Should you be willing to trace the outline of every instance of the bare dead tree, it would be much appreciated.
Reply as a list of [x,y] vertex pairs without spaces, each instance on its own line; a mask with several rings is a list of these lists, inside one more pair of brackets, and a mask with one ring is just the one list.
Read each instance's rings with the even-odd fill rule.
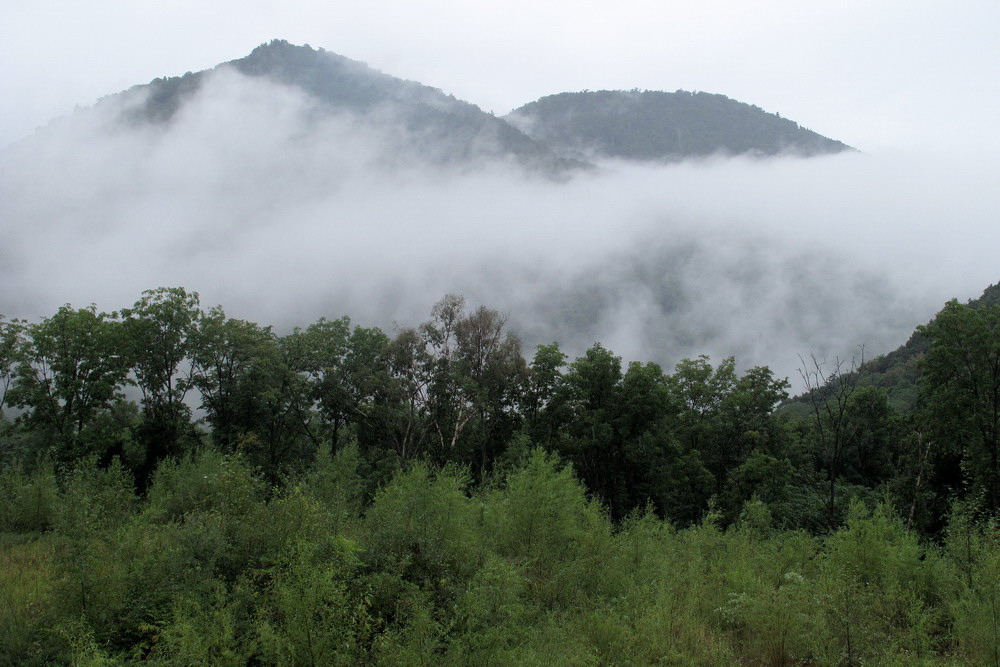
[[864,347],[859,345],[860,360],[855,356],[848,362],[837,357],[832,362],[820,361],[812,354],[808,363],[800,356],[802,367],[798,369],[806,389],[806,396],[809,401],[816,430],[820,456],[826,471],[824,490],[822,494],[830,528],[837,524],[837,483],[840,476],[844,455],[853,438],[848,417],[849,403],[858,386],[858,368],[864,364]]

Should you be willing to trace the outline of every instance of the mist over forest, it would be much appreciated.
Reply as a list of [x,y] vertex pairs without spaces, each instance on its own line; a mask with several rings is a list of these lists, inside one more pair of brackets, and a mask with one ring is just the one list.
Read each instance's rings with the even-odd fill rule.
[[1000,283],[995,284],[1000,196],[989,150],[911,144],[908,152],[867,151],[744,101],[697,90],[555,91],[504,115],[321,49],[274,40],[213,69],[153,80],[101,99],[0,150],[0,584],[0,664],[413,664],[1000,665]]
[[123,115],[144,105],[150,92],[135,89],[58,120],[0,154],[0,208],[6,236],[0,252],[0,313],[31,319],[66,303],[117,309],[146,288],[173,284],[200,291],[204,303],[222,303],[237,316],[289,329],[324,316],[350,315],[357,322],[391,329],[394,323],[419,321],[444,293],[456,293],[505,313],[528,347],[556,340],[573,354],[599,340],[627,359],[654,360],[669,366],[686,357],[735,355],[740,366],[768,365],[782,376],[795,376],[799,354],[850,357],[863,345],[868,357],[896,347],[949,297],[971,298],[993,280],[990,248],[997,247],[996,194],[972,160],[936,155],[876,155],[848,152],[816,157],[708,157],[660,164],[604,160],[595,167],[556,175],[526,168],[478,135],[473,155],[427,155],[427,128],[413,127],[392,104],[367,110],[331,109],[298,87],[221,68],[208,72],[168,123],[121,122]]

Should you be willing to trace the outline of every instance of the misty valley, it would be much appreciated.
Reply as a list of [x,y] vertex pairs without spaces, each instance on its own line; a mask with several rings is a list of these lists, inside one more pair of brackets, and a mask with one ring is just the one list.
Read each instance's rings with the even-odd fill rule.
[[[995,281],[996,215],[973,164],[925,163],[905,155],[871,156],[750,104],[706,92],[629,90],[553,94],[498,116],[432,87],[394,77],[334,53],[275,40],[212,70],[156,79],[60,118],[0,152],[0,279],[0,664],[328,665],[506,664],[1000,665],[1000,286]],[[929,194],[951,192],[948,206]]]

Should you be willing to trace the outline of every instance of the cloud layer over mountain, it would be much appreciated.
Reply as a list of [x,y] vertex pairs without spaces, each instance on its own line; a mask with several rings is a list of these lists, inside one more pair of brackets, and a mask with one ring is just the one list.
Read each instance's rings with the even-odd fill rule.
[[9,149],[0,158],[0,211],[4,240],[0,248],[0,313],[31,318],[47,315],[64,302],[110,310],[132,303],[143,289],[178,284],[200,292],[206,305],[221,303],[230,314],[285,328],[347,313],[364,325],[413,324],[425,318],[433,302],[449,291],[506,312],[528,344],[558,340],[575,355],[597,340],[627,358],[673,363],[685,356],[736,354],[740,365],[769,364],[782,374],[794,374],[798,354],[847,355],[863,343],[869,356],[896,346],[950,296],[971,297],[997,278],[995,256],[1000,237],[995,221],[1000,197],[990,185],[999,175],[976,160],[937,156],[844,154],[823,158],[712,159],[661,166],[610,163],[558,183],[504,162],[427,167],[398,149],[406,131],[393,123],[323,110],[299,90],[221,70],[166,126],[117,126],[115,104],[104,104],[62,120]]

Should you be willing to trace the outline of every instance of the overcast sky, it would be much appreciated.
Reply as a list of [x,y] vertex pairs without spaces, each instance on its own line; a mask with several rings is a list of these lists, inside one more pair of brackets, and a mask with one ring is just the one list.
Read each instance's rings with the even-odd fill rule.
[[705,0],[677,2],[658,0],[576,0],[572,2],[433,0],[377,0],[372,2],[225,0],[162,0],[154,3],[135,0],[3,0],[0,39],[0,146],[19,139],[54,117],[140,82],[200,70],[246,54],[260,43],[277,37],[322,48],[365,62],[385,72],[437,87],[499,114],[549,93],[587,89],[682,89],[714,92],[752,103],[869,152],[913,146],[994,150],[1000,146],[994,127],[1000,112],[1000,3],[995,0],[849,0],[802,2],[795,0]]

